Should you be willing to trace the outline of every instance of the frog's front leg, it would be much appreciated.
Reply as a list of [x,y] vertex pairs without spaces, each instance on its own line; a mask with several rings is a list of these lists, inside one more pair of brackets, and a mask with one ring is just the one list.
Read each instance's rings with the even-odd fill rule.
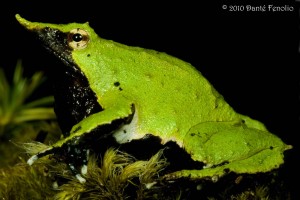
[[229,172],[234,172],[238,174],[244,173],[253,174],[260,172],[266,172],[278,168],[283,162],[283,152],[286,150],[291,148],[291,146],[285,144],[276,136],[267,131],[247,127],[242,120],[239,122],[209,122],[201,123],[191,128],[185,137],[183,142],[185,150],[190,154],[192,159],[205,164],[205,168],[198,170],[182,170],[166,175],[166,179],[173,179],[187,177],[194,179],[210,178],[214,180],[214,179],[222,176]]
[[[98,113],[93,114],[84,119],[73,127],[71,131],[69,136],[60,140],[53,145],[49,148],[34,155],[28,159],[27,164],[31,165],[38,159],[42,157],[50,154],[54,154],[60,158],[68,165],[70,169],[76,177],[80,182],[85,182],[85,179],[81,175],[87,174],[87,166],[89,151],[85,140],[88,135],[97,129],[100,130],[99,138],[106,137],[113,133],[109,132],[101,132],[101,127],[110,126],[114,122],[120,120],[120,123],[127,120],[132,118],[130,117],[134,114],[134,110],[131,105],[128,104],[128,106],[121,105],[106,109]],[[78,168],[82,167],[79,173]]]
[[[89,149],[86,148],[81,146],[80,144],[77,144],[77,139],[73,139],[67,143],[65,148],[63,148],[65,157],[65,161],[69,167],[71,171],[80,182],[83,183],[86,181],[81,175],[85,175],[87,172],[87,166],[89,154]],[[80,172],[78,171],[78,167],[82,167],[81,168]]]

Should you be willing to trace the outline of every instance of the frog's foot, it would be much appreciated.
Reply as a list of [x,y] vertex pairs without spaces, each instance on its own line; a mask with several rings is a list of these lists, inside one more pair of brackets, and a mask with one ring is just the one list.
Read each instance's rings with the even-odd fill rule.
[[[38,159],[47,155],[54,154],[60,157],[60,159],[61,159],[66,162],[69,167],[71,171],[79,181],[81,183],[82,183],[86,182],[85,178],[82,177],[87,174],[87,166],[89,154],[89,150],[81,147],[78,145],[72,145],[68,144],[60,147],[51,147],[36,154],[30,157],[27,161],[27,165],[31,165]],[[79,173],[78,167],[79,168],[81,168]]]
[[86,181],[86,179],[81,176],[85,174],[82,172],[84,168],[85,170],[86,168],[85,172],[86,170],[85,175],[87,172],[87,165],[83,165],[81,169],[81,174],[79,173],[74,164],[70,163],[68,165],[73,174],[75,174],[75,176],[80,183],[85,183]]
[[[89,154],[89,150],[84,148],[85,149],[82,149],[77,146],[69,146],[67,149],[66,155],[66,160],[65,160],[69,167],[71,171],[79,181],[81,183],[85,183],[86,181],[86,179],[82,177],[87,174],[87,166]],[[80,167],[80,173],[79,170],[78,170]]]

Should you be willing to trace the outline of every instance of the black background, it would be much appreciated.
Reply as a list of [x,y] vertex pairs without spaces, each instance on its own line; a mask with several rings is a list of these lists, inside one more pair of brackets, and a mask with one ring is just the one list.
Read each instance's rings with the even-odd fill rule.
[[[1,5],[0,19],[1,57],[0,67],[4,69],[7,74],[11,74],[15,66],[17,59],[22,59],[26,75],[30,75],[37,70],[43,70],[55,65],[56,61],[45,52],[35,38],[23,29],[14,18],[16,13],[31,21],[35,21],[55,23],[82,22],[89,21],[90,24],[101,37],[129,45],[153,49],[165,52],[189,62],[199,69],[203,74],[225,98],[228,103],[237,111],[264,122],[270,131],[282,138],[286,143],[294,145],[294,149],[289,151],[286,156],[287,180],[291,183],[291,189],[296,192],[296,185],[292,184],[299,180],[296,160],[299,160],[299,141],[296,137],[300,134],[299,125],[299,86],[300,82],[299,63],[299,9],[295,2],[276,3],[278,1],[270,1],[266,3],[241,3],[241,1],[220,1],[216,3],[197,3],[181,2],[169,4],[156,3],[152,1],[142,1],[134,3],[112,1],[108,4],[96,1],[66,2],[41,1],[28,3],[19,3],[15,1]],[[230,5],[244,6],[249,5],[256,6],[271,5],[277,6],[288,5],[293,7],[294,11],[290,12],[249,12],[243,11],[229,12]],[[51,88],[47,81],[43,88],[36,95],[51,94]],[[227,9],[223,9],[221,5],[228,5]]]

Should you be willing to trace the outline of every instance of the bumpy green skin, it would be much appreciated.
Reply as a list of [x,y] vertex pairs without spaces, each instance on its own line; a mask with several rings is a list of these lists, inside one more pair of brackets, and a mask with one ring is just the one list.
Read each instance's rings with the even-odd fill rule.
[[113,120],[125,118],[133,114],[132,105],[135,109],[132,123],[123,127],[114,134],[116,140],[122,143],[141,138],[148,134],[160,137],[163,144],[169,141],[174,141],[188,152],[194,160],[204,162],[208,168],[201,170],[184,170],[170,174],[169,178],[189,177],[194,178],[221,176],[225,173],[226,169],[239,173],[253,173],[270,171],[283,163],[283,152],[291,147],[285,144],[276,136],[268,132],[263,124],[246,116],[237,113],[225,102],[223,98],[203,76],[190,64],[167,54],[137,47],[131,47],[108,40],[99,37],[87,23],[81,24],[76,23],[66,24],[53,24],[30,22],[17,15],[17,20],[29,30],[40,29],[47,27],[57,29],[63,32],[68,32],[74,29],[79,28],[88,32],[90,40],[86,48],[72,50],[72,57],[89,82],[90,87],[97,97],[98,102],[105,110],[88,117],[73,127],[70,136],[56,143],[53,147],[59,147],[75,136],[80,136],[91,131],[96,127],[106,124],[110,124]]

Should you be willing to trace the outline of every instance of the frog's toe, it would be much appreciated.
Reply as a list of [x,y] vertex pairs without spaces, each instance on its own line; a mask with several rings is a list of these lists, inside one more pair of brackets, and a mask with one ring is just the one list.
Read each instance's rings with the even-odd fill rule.
[[83,165],[81,168],[81,173],[82,175],[86,175],[87,173],[87,165]]
[[86,181],[87,180],[80,175],[81,174],[76,174],[75,176],[80,183],[85,183]]
[[27,161],[27,164],[30,165],[31,165],[37,160],[38,160],[39,157],[36,155],[31,156]]
[[80,174],[79,171],[78,172],[77,167],[75,167],[74,163],[69,163],[68,165],[70,169],[75,176],[77,180],[81,183],[85,183],[86,181],[86,179],[81,176],[84,175],[87,173],[87,165],[82,165]]
[[83,149],[78,146],[74,145],[76,146],[69,145],[68,147],[67,145],[66,158],[66,162],[68,165],[71,171],[75,176],[80,183],[82,183],[86,182],[85,178],[82,177],[87,174],[88,167],[87,166],[88,162],[89,150],[85,148]]
[[85,157],[82,161],[83,164],[81,168],[81,173],[82,175],[86,175],[87,173],[88,167],[87,166],[89,155],[89,150],[88,149],[84,149],[84,152],[86,152],[84,157]]
[[53,148],[49,148],[36,154],[32,156],[27,160],[27,164],[30,165],[31,165],[37,160],[40,158],[50,154],[53,154],[54,149]]

